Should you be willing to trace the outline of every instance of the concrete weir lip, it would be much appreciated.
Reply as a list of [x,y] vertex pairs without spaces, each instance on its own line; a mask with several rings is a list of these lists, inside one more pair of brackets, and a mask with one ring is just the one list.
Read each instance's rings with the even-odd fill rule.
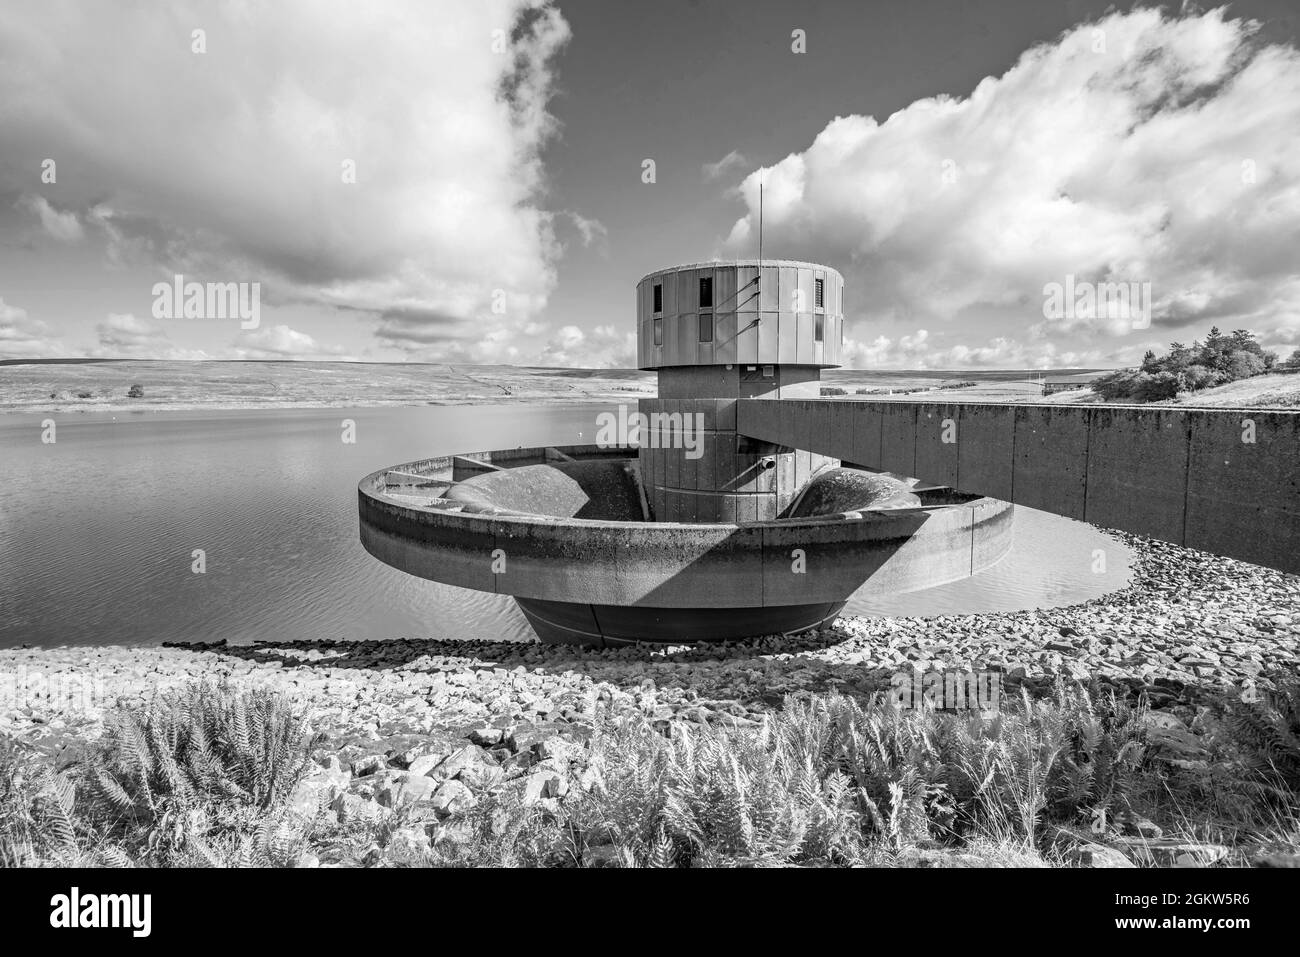
[[836,615],[858,587],[903,593],[963,578],[998,561],[1010,548],[1013,516],[1010,503],[938,489],[913,489],[897,479],[846,468],[827,469],[822,495],[802,495],[817,508],[837,508],[856,479],[886,506],[800,515],[797,500],[784,518],[748,523],[679,523],[653,520],[641,483],[635,448],[571,447],[523,448],[420,460],[377,471],[359,482],[360,540],[370,555],[411,575],[458,586],[514,597],[542,641],[604,645],[643,641],[670,643],[731,640],[761,634],[809,629]]

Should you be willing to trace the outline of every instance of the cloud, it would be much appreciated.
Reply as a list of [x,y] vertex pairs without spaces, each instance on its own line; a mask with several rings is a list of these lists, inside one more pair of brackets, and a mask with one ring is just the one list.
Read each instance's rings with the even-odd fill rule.
[[732,150],[726,156],[714,163],[705,163],[702,168],[705,181],[714,181],[721,178],[734,169],[745,166],[748,162],[744,156],[736,150]]
[[1032,342],[1004,337],[997,337],[975,346],[959,343],[945,344],[947,340],[943,334],[932,337],[928,329],[919,329],[913,333],[895,338],[880,336],[868,342],[846,337],[844,347],[845,364],[851,367],[874,368],[949,370],[968,368],[991,369],[1044,369],[1064,367],[1105,367],[1114,362],[1114,356],[1097,349],[1064,352],[1051,342]]
[[109,358],[149,358],[175,360],[242,359],[332,359],[347,358],[344,348],[321,345],[311,336],[281,324],[241,333],[228,347],[215,353],[180,347],[173,343],[163,322],[146,317],[113,313],[96,325],[97,347],[90,352],[93,356]]
[[265,359],[272,358],[295,359],[336,359],[344,356],[345,350],[321,345],[310,335],[294,330],[286,325],[280,324],[259,329],[241,336],[233,348],[233,357],[244,359]]
[[46,233],[62,242],[76,242],[83,238],[84,230],[75,212],[69,211],[58,211],[41,195],[26,193],[20,197],[17,204],[18,208],[31,213],[38,219]]
[[[901,336],[919,327],[931,330],[929,362],[982,364],[1020,355],[1029,363],[1051,345],[1057,356],[1107,352],[1135,362],[1153,330],[1172,338],[1202,334],[1211,325],[1254,328],[1266,344],[1295,341],[1300,321],[1300,271],[1294,253],[1300,246],[1300,55],[1294,47],[1259,43],[1254,23],[1213,11],[1179,17],[1143,8],[1074,27],[1060,38],[1026,51],[1004,75],[984,79],[968,96],[920,99],[883,120],[857,115],[836,117],[806,149],[747,176],[740,189],[748,209],[723,244],[727,254],[749,254],[754,242],[760,178],[764,185],[765,241],[773,252],[829,262],[844,271],[850,334],[878,330],[888,346],[864,345],[859,356],[915,360]],[[1151,282],[1151,329],[1126,325],[1105,314],[1068,321],[1044,320],[1044,286],[1070,276],[1090,282]],[[1017,353],[1014,343],[1036,339]]]
[[580,237],[583,247],[590,247],[594,242],[604,248],[608,237],[608,230],[598,219],[586,217],[575,211],[566,211],[565,215],[569,218]]
[[[558,247],[541,200],[547,186],[540,151],[558,128],[548,109],[555,57],[570,37],[569,25],[547,0],[400,0],[375,6],[332,0],[209,3],[193,0],[121,7],[49,0],[13,9],[0,22],[0,190],[23,191],[46,156],[78,171],[59,182],[61,212],[38,196],[26,202],[51,234],[70,239],[87,222],[117,261],[145,260],[164,274],[181,272],[204,281],[261,281],[267,300],[335,306],[373,321],[381,339],[400,348],[422,349],[426,340],[488,339],[502,329],[515,333],[538,315],[555,285]],[[490,308],[495,290],[505,290],[515,309],[504,317]],[[191,30],[204,29],[206,52],[193,53]]]
[[629,331],[621,331],[612,324],[596,327],[588,333],[576,326],[566,325],[559,330],[546,345],[541,354],[541,364],[549,366],[572,366],[584,368],[625,368],[635,366],[636,335]]
[[45,322],[31,316],[22,308],[10,305],[0,298],[0,358],[33,358],[66,355],[65,347]]
[[202,351],[186,349],[174,345],[162,324],[150,318],[139,318],[129,313],[110,313],[107,318],[96,325],[97,347],[90,351],[93,356],[109,358],[202,359],[212,358]]

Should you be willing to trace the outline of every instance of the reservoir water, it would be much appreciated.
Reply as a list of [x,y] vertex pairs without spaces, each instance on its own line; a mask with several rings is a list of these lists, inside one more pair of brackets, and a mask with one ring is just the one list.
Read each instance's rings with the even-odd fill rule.
[[[56,442],[42,443],[42,415],[0,414],[0,646],[83,644],[151,645],[166,641],[345,639],[409,637],[529,640],[533,634],[511,599],[412,578],[369,557],[358,542],[355,483],[367,473],[400,462],[453,453],[534,445],[591,443],[603,405],[512,405],[72,414],[56,416]],[[998,565],[966,580],[912,594],[851,599],[845,614],[930,615],[1018,610],[1079,602],[1121,587],[1129,578],[1129,554],[1123,546],[1086,524],[1019,507],[1012,552]],[[354,423],[355,443],[344,442],[345,419]],[[195,573],[195,550],[201,550],[204,573]]]

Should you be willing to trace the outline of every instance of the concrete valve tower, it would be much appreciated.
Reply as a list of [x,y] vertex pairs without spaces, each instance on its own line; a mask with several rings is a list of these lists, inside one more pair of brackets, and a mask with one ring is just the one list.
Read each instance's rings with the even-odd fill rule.
[[[998,560],[1009,548],[1012,511],[1007,503],[926,485],[908,476],[873,472],[789,445],[760,441],[744,432],[746,404],[819,397],[821,369],[838,365],[843,341],[843,279],[835,269],[808,262],[756,260],[689,264],[650,272],[635,287],[639,368],[658,373],[658,397],[639,401],[637,411],[601,409],[595,416],[596,445],[520,448],[423,459],[373,473],[359,484],[361,544],[378,559],[415,576],[513,597],[543,641],[604,645],[643,641],[667,643],[726,640],[816,627],[839,613],[854,592],[904,592],[962,578]],[[611,441],[602,426],[615,417],[629,427]],[[799,434],[794,421],[781,435]]]
[[[658,371],[658,400],[640,400],[641,420],[649,426],[640,443],[639,460],[651,512],[658,522],[749,522],[775,520],[787,509],[810,478],[833,460],[803,451],[758,442],[736,432],[736,400],[818,397],[821,368],[838,366],[843,338],[842,277],[834,269],[810,263],[744,261],[732,263],[704,263],[673,267],[648,274],[637,286],[638,368]],[[688,448],[683,433],[703,420],[706,428]]]

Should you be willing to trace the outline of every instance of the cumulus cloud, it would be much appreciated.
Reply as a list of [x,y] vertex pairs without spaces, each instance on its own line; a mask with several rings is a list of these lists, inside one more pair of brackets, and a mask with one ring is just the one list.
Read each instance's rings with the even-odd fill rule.
[[[1002,76],[985,78],[967,97],[940,96],[915,102],[882,121],[862,114],[835,118],[806,149],[749,175],[740,188],[748,209],[723,244],[729,254],[752,251],[761,178],[769,248],[842,266],[851,333],[864,338],[859,357],[916,360],[916,327],[930,329],[928,362],[975,364],[1106,354],[1136,360],[1154,332],[1172,338],[1201,333],[1211,325],[1254,328],[1266,345],[1295,341],[1300,321],[1300,279],[1294,253],[1300,245],[1300,54],[1292,47],[1258,43],[1255,24],[1214,11],[1175,17],[1144,8],[1076,26],[1056,40],[1027,50]],[[1043,317],[1044,287],[1069,275],[1084,282],[1151,282],[1151,329],[1101,312],[1058,321]]]
[[95,326],[97,345],[92,351],[93,356],[109,358],[201,359],[210,358],[201,350],[190,350],[174,345],[162,324],[150,318],[140,318],[128,313],[111,313]]
[[635,365],[636,338],[633,332],[620,330],[613,325],[597,326],[588,333],[573,325],[565,325],[553,336],[542,351],[541,364],[552,366],[574,366],[586,368],[630,367]]
[[235,357],[245,359],[337,359],[344,355],[345,349],[321,345],[313,337],[282,324],[278,324],[247,333],[238,340],[233,350]]
[[229,345],[212,353],[199,349],[184,348],[173,343],[165,323],[149,317],[139,317],[129,313],[112,313],[94,327],[98,343],[90,353],[96,357],[200,360],[213,359],[299,359],[314,360],[348,358],[344,349],[319,343],[313,337],[282,324],[262,327],[252,331],[243,332]]
[[42,196],[28,192],[20,197],[17,204],[19,208],[32,214],[40,223],[45,232],[57,240],[64,242],[74,242],[83,238],[84,230],[75,212],[57,210]]
[[8,304],[0,297],[0,358],[31,358],[57,356],[66,354],[63,344],[56,336],[47,323],[29,315],[25,309]]
[[[146,259],[163,270],[215,281],[260,281],[269,302],[306,302],[356,311],[386,343],[408,349],[519,332],[540,313],[555,283],[553,217],[538,204],[546,184],[539,151],[557,128],[548,110],[554,58],[570,37],[568,24],[547,0],[402,0],[378,5],[312,0],[115,6],[49,0],[12,9],[0,22],[0,159],[0,190],[23,190],[44,157],[75,158],[79,175],[60,177],[60,212],[39,196],[26,202],[52,235],[71,240],[86,222],[117,259]],[[205,53],[193,52],[194,29],[204,29]],[[512,307],[504,313],[491,309],[498,291]]]
[[874,340],[862,341],[846,338],[844,345],[845,364],[852,367],[930,370],[955,369],[1048,369],[1053,368],[1103,366],[1117,361],[1115,355],[1096,349],[1076,351],[1063,350],[1051,342],[1036,342],[998,336],[978,344],[946,343],[943,335],[932,337],[927,329],[920,329],[913,333],[896,337],[878,336]]

